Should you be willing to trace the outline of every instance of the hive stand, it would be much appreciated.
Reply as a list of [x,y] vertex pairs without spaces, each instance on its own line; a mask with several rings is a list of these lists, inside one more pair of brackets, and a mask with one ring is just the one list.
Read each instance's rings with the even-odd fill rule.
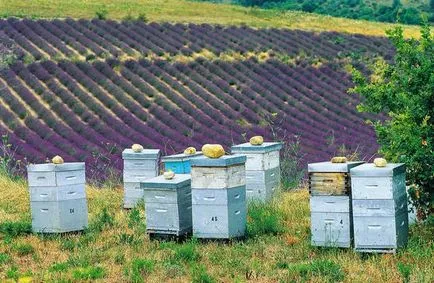
[[84,230],[88,225],[88,211],[85,190],[85,163],[75,163],[53,164],[49,164],[35,164],[27,166],[28,180],[30,196],[30,202],[32,218],[32,231],[38,233],[60,233]]
[[329,162],[316,163],[308,164],[310,201],[311,217],[311,243],[313,246],[336,247],[343,247],[347,248],[351,246],[353,236],[350,193],[351,187],[350,169],[364,163],[361,162],[333,163]]
[[267,201],[273,198],[274,194],[280,185],[280,151],[282,147],[282,143],[274,142],[265,142],[261,145],[252,145],[249,143],[245,143],[238,145],[232,146],[231,153],[244,155],[247,157],[246,164],[246,194],[248,200],[252,200]]
[[191,233],[192,227],[192,210],[191,187],[191,178],[189,174],[176,174],[174,178],[169,180],[165,179],[162,175],[142,182],[141,187],[144,192],[144,196],[146,216],[146,221],[147,233],[154,235],[172,235],[179,236]]
[[246,157],[239,155],[228,155],[215,159],[204,157],[199,157],[191,160],[192,172],[191,170],[192,187],[193,235],[198,238],[213,239],[228,239],[244,237],[246,229],[246,220],[247,216],[246,201],[245,172],[245,165]]
[[197,152],[194,154],[184,154],[184,153],[166,156],[165,155],[162,159],[162,163],[164,164],[164,170],[167,171],[172,171],[177,174],[190,174],[191,170],[191,166],[190,161],[193,157],[194,158],[202,156],[202,152]]
[[356,251],[365,252],[395,253],[397,249],[406,245],[408,238],[408,220],[407,197],[405,183],[405,164],[387,164],[386,167],[376,167],[374,164],[370,163],[351,169],[352,181],[352,199],[353,207],[354,239]]
[[135,152],[131,149],[125,149],[122,154],[124,162],[123,180],[124,184],[124,208],[133,208],[139,201],[143,199],[143,191],[140,186],[140,183],[150,178],[158,176],[159,172],[159,166],[160,150],[156,149],[145,149],[141,152]]

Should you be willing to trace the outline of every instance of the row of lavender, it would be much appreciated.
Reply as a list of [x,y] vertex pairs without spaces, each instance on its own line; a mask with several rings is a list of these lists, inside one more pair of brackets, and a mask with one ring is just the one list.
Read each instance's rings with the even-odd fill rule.
[[293,67],[274,61],[259,63],[254,60],[241,61],[235,63],[200,60],[187,64],[163,62],[131,61],[123,63],[113,60],[107,62],[81,63],[47,61],[26,66],[20,63],[0,72],[0,133],[7,133],[20,158],[25,156],[32,161],[39,162],[57,154],[63,156],[66,161],[80,160],[91,164],[99,161],[100,154],[114,160],[114,166],[120,168],[120,153],[108,145],[116,145],[121,149],[137,142],[149,148],[160,148],[167,154],[178,152],[186,147],[219,142],[227,147],[243,141],[243,136],[262,135],[267,139],[285,138],[288,142],[295,134],[301,138],[302,150],[306,161],[312,162],[330,158],[342,144],[349,150],[363,149],[368,156],[377,150],[374,131],[363,122],[368,116],[356,113],[357,97],[345,93],[352,84],[347,74],[337,71],[330,65],[314,68],[306,64]]
[[139,21],[123,22],[92,20],[21,20],[10,18],[6,20],[0,20],[0,30],[7,37],[16,43],[18,57],[23,58],[27,55],[37,60],[80,57],[117,58],[126,55],[133,56],[151,54],[161,55],[168,54],[172,56],[178,54],[188,55],[206,49],[216,54],[229,51],[235,51],[245,53],[249,51],[271,51],[292,55],[297,55],[301,53],[311,56],[333,59],[339,57],[358,55],[365,55],[382,56],[389,60],[393,53],[392,47],[386,38],[342,34],[331,32],[315,33],[296,30],[270,29],[254,29],[247,27],[233,27],[213,26],[206,24],[159,24],[155,23],[147,24]]

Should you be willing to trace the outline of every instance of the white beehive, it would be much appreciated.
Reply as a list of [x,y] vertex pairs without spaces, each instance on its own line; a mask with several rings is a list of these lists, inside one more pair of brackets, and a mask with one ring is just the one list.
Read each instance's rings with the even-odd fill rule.
[[88,213],[86,196],[85,191],[85,163],[75,163],[53,164],[35,164],[27,166],[28,179],[32,220],[32,228],[34,232],[41,233],[59,233],[83,230],[88,227]]
[[246,190],[247,198],[256,200],[265,201],[270,200],[273,196],[280,184],[280,151],[282,147],[282,143],[274,142],[265,142],[261,145],[252,145],[249,143],[245,143],[238,145],[232,146],[232,153],[245,155],[247,159],[246,162]]
[[192,209],[191,186],[191,178],[189,174],[176,174],[174,178],[169,180],[165,179],[162,175],[142,182],[141,186],[144,192],[144,196],[146,216],[146,222],[147,232],[151,234],[167,234],[179,236],[184,234],[191,233],[192,227]]
[[247,215],[246,202],[245,175],[245,165],[246,157],[239,155],[231,155],[214,159],[206,157],[200,157],[191,160],[192,195],[193,227],[193,235],[198,238],[214,238],[225,239],[241,237],[245,236]]
[[141,152],[135,152],[131,149],[125,149],[122,154],[124,162],[123,180],[124,184],[124,208],[133,208],[139,201],[143,199],[143,191],[140,187],[140,183],[150,178],[158,176],[159,172],[159,166],[160,150],[156,149],[145,149]]
[[377,167],[373,164],[365,164],[351,170],[352,182],[352,195],[355,250],[365,252],[395,252],[397,248],[404,246],[407,242],[408,236],[408,222],[407,197],[405,183],[405,164],[387,164],[386,167]]
[[358,166],[364,162],[330,163],[332,162],[322,162],[318,163],[308,164],[310,198],[311,220],[311,244],[315,246],[338,247],[350,247],[352,242],[352,227],[351,204],[350,194],[351,186],[351,179],[349,173],[351,168]]

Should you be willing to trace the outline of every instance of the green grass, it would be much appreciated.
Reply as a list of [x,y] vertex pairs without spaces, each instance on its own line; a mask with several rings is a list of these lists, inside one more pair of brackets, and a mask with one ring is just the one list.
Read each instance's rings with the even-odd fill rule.
[[[203,242],[193,239],[182,243],[151,241],[144,232],[144,211],[141,207],[131,211],[122,210],[122,189],[99,189],[88,186],[87,191],[91,227],[86,232],[52,236],[28,234],[27,229],[16,228],[3,230],[0,234],[0,281],[31,277],[37,282],[64,282],[82,280],[87,281],[98,280],[110,282],[159,282],[163,281],[180,282],[276,282],[337,282],[430,282],[434,276],[434,227],[430,224],[413,226],[408,246],[395,255],[361,255],[349,249],[321,249],[310,246],[310,222],[307,190],[301,190],[282,193],[273,204],[257,204],[250,207],[249,218],[250,235],[246,240],[226,243],[216,242]],[[23,182],[16,182],[3,177],[0,181],[0,227],[26,227],[30,219],[28,190]],[[9,209],[8,203],[16,203],[14,211]]]
[[[344,19],[292,11],[285,12],[242,7],[233,5],[197,2],[182,0],[129,0],[121,1],[99,0],[34,0],[28,1],[0,0],[0,17],[8,17],[12,16],[21,17],[44,18],[63,18],[67,17],[78,18],[94,18],[98,15],[112,19],[121,20],[127,18],[145,18],[149,21],[162,22],[203,23],[230,25],[239,25],[244,24],[254,27],[269,27],[310,30],[315,31],[334,31],[350,33],[359,33],[369,35],[381,36],[385,35],[385,30],[394,27],[390,24]],[[419,28],[406,25],[405,32],[406,36],[419,36]]]

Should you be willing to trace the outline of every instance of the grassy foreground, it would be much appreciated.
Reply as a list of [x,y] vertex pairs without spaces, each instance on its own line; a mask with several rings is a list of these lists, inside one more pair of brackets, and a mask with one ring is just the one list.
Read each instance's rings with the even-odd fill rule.
[[[281,12],[253,8],[247,8],[233,5],[196,2],[184,0],[129,0],[121,1],[99,0],[31,0],[27,1],[5,0],[0,0],[0,17],[7,17],[13,16],[24,17],[47,18],[63,18],[67,17],[78,18],[94,18],[97,12],[107,11],[107,18],[120,20],[130,16],[136,18],[140,15],[145,15],[149,21],[162,22],[203,23],[230,25],[246,24],[253,27],[268,27],[298,29],[317,31],[332,31],[379,36],[384,36],[386,29],[392,28],[394,24],[379,23],[366,21],[345,19],[293,11]],[[405,36],[419,37],[419,28],[412,26],[405,26]]]
[[7,280],[24,282],[37,281],[65,282],[79,280],[98,280],[110,282],[162,282],[243,282],[251,280],[255,282],[289,282],[293,281],[332,282],[340,281],[349,282],[431,282],[434,278],[434,255],[433,228],[425,226],[412,226],[409,246],[396,255],[362,255],[345,249],[322,249],[311,247],[309,243],[310,234],[308,195],[306,190],[283,193],[276,203],[267,206],[255,205],[249,212],[249,238],[244,241],[227,243],[203,242],[192,240],[183,243],[150,241],[145,232],[143,209],[128,211],[121,209],[122,189],[105,189],[87,188],[90,223],[89,231],[82,233],[53,236],[34,235],[29,233],[30,214],[27,189],[25,182],[16,182],[0,177],[0,281]]

